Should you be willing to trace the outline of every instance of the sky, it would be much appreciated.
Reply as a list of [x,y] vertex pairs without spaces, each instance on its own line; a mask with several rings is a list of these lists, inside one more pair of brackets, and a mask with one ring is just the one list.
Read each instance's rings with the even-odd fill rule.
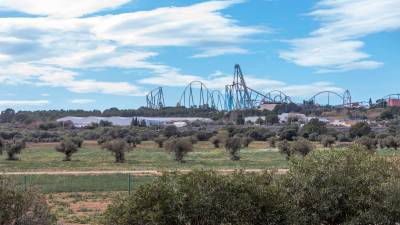
[[295,0],[227,0],[215,1],[177,0],[0,0],[0,109],[11,108],[18,110],[64,109],[105,109],[113,107],[124,109],[137,108],[146,104],[146,94],[154,88],[163,87],[166,105],[175,106],[189,82],[196,80],[203,82],[209,90],[223,90],[226,84],[232,83],[235,64],[240,64],[248,86],[263,93],[280,89],[298,103],[321,91],[333,91],[341,94],[346,90],[350,90],[353,101],[367,101],[371,98],[375,100],[389,94],[400,93],[400,0]]

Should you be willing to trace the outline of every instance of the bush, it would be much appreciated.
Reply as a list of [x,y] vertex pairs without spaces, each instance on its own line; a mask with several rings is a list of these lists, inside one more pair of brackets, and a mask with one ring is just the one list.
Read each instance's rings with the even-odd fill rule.
[[329,147],[333,147],[331,146],[334,145],[336,140],[333,136],[323,136],[321,139],[321,143],[325,148]]
[[61,153],[65,154],[64,162],[65,161],[71,161],[71,158],[74,153],[78,152],[79,149],[81,145],[78,141],[73,141],[73,139],[69,138],[64,138],[64,139],[59,145],[55,147],[55,150]]
[[51,215],[50,210],[45,198],[41,196],[32,190],[22,190],[19,188],[9,180],[1,176],[0,177],[0,224],[5,225],[50,225],[54,224],[54,217]]
[[365,149],[372,150],[376,150],[377,146],[377,141],[376,139],[364,136],[363,137],[357,138],[355,141],[356,144],[361,145],[365,147],[367,148]]
[[213,136],[210,140],[211,143],[213,144],[214,148],[219,148],[220,146],[221,141],[220,138],[216,137],[218,136]]
[[197,140],[200,141],[209,141],[209,140],[213,135],[213,133],[204,131],[198,131],[195,136],[196,136]]
[[280,140],[284,140],[293,141],[296,136],[297,138],[298,126],[294,124],[290,124],[285,126],[280,130],[279,135]]
[[253,142],[253,139],[249,137],[243,137],[242,140],[242,146],[246,148],[250,146],[248,145],[252,144],[250,143]]
[[351,127],[349,131],[350,137],[354,138],[356,137],[360,137],[369,135],[371,132],[371,128],[367,122],[359,122],[351,126]]
[[356,150],[351,150],[315,151],[303,160],[297,160],[292,164],[289,172],[284,178],[282,188],[286,191],[289,209],[288,214],[289,224],[308,225],[315,225],[328,224],[332,225],[347,224],[351,225],[368,224],[395,224],[399,222],[400,214],[399,208],[400,204],[399,174],[398,167],[384,159],[376,156],[365,151]]
[[169,125],[165,127],[163,133],[165,137],[169,138],[173,136],[177,136],[178,134],[178,130],[176,126],[174,125]]
[[192,141],[190,137],[180,137],[182,138],[170,137],[165,143],[164,147],[167,152],[175,154],[174,155],[174,157],[176,161],[180,162],[184,162],[184,158],[187,154],[193,150],[193,146]]
[[106,149],[114,154],[116,163],[124,163],[125,161],[125,151],[126,153],[129,149],[129,145],[125,140],[121,138],[116,138],[118,139],[109,140],[102,144],[102,148]]
[[310,134],[312,134],[314,133],[318,135],[326,134],[328,130],[327,129],[326,124],[323,122],[319,121],[319,119],[313,118],[306,124],[302,127],[301,132],[300,132],[303,137],[308,138]]
[[103,223],[107,225],[137,225],[148,224],[169,225],[173,224],[180,225],[186,224],[199,225],[220,225],[225,224],[240,225],[244,224],[263,225],[271,225],[284,224],[285,210],[283,203],[282,195],[269,174],[248,174],[236,173],[232,175],[221,175],[211,172],[193,172],[183,175],[172,174],[163,176],[152,183],[140,187],[131,196],[114,201],[107,209]]
[[285,140],[278,143],[278,149],[280,153],[285,155],[286,160],[289,160],[292,154],[292,152],[290,144],[287,140]]
[[161,136],[154,139],[155,144],[156,142],[159,148],[163,148],[164,143],[166,140],[166,138]]
[[276,137],[271,137],[268,139],[269,145],[270,147],[275,148],[276,147],[276,143],[277,139]]
[[301,138],[291,143],[290,147],[292,153],[297,153],[304,157],[305,156],[311,152],[314,148],[313,144],[309,141],[303,138]]
[[236,161],[240,160],[240,156],[237,154],[239,153],[241,148],[242,148],[242,142],[240,137],[231,137],[227,139],[226,140],[225,145],[225,149],[227,150],[230,155],[231,160]]
[[7,160],[18,160],[18,159],[17,155],[21,153],[22,149],[26,148],[25,147],[25,141],[20,139],[19,140],[15,139],[11,139],[13,140],[0,140],[0,152],[2,153],[3,151],[6,152],[7,156]]
[[226,130],[222,129],[220,130],[219,130],[217,134],[210,139],[211,143],[213,144],[215,148],[219,148],[221,143],[224,143],[229,136],[229,132]]

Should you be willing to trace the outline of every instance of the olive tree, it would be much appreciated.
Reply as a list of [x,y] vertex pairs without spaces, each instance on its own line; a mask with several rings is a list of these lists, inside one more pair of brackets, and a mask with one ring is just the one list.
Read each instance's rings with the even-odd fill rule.
[[0,152],[2,153],[3,151],[6,152],[7,156],[7,160],[18,160],[18,159],[17,155],[21,153],[22,149],[26,148],[25,141],[21,139],[13,139],[11,140],[0,140]]
[[78,152],[78,151],[81,146],[81,143],[80,145],[77,139],[75,139],[75,141],[71,138],[64,138],[59,145],[56,146],[55,149],[57,151],[64,154],[65,156],[64,161],[71,161],[71,158],[74,153]]
[[328,135],[327,136],[323,136],[321,139],[321,141],[320,141],[322,145],[326,148],[327,147],[332,147],[333,143],[334,145],[336,140],[335,137]]
[[117,138],[117,139],[108,140],[102,144],[102,148],[103,148],[113,153],[115,157],[115,162],[118,163],[124,163],[125,161],[125,154],[129,149],[129,145],[125,140],[121,138]]
[[231,160],[236,161],[240,160],[239,152],[242,147],[242,141],[240,137],[238,137],[234,136],[236,137],[230,137],[227,139],[226,140],[225,144],[225,148],[228,152],[230,155]]
[[282,140],[284,141],[278,142],[277,148],[278,147],[279,152],[284,155],[285,155],[286,160],[289,160],[292,154],[292,150],[290,144],[287,140]]
[[174,159],[179,162],[184,162],[184,158],[187,154],[193,150],[193,146],[192,142],[191,137],[181,137],[179,138],[175,137],[171,137],[165,142],[164,147],[167,152],[175,154],[174,155]]
[[290,147],[292,152],[295,153],[297,153],[304,157],[305,156],[311,152],[314,148],[313,144],[309,141],[303,138],[299,138],[299,139],[291,143]]

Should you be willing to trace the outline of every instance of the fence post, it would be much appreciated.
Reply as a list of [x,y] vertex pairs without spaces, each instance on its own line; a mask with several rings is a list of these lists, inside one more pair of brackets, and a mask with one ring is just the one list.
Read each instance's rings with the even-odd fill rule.
[[24,179],[24,190],[26,193],[27,189],[27,177],[25,174]]
[[128,193],[130,196],[131,192],[131,174],[128,174]]

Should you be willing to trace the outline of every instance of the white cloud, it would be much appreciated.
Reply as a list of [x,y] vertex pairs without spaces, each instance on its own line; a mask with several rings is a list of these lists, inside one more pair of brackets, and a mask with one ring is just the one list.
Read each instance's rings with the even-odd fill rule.
[[50,102],[47,100],[0,100],[0,106],[39,106],[48,105]]
[[87,104],[95,102],[95,100],[91,99],[73,99],[69,101],[70,103],[77,104]]
[[131,0],[2,0],[0,3],[0,10],[9,10],[21,12],[33,15],[47,16],[58,17],[78,17],[89,14],[95,13],[107,9],[111,9],[116,8],[120,6],[129,2]]
[[380,32],[396,30],[400,28],[400,0],[363,0],[355,1],[333,0],[324,0],[319,2],[316,9],[309,14],[321,22],[320,28],[312,32],[309,37],[291,40],[289,42],[292,47],[289,51],[284,51],[280,53],[280,57],[287,60],[302,66],[314,67],[321,68],[320,72],[345,71],[359,69],[372,69],[380,67],[384,63],[371,60],[369,55],[361,50],[364,46],[364,43],[358,39],[367,35]]
[[192,58],[205,58],[219,56],[229,54],[247,54],[250,52],[246,49],[245,49],[237,47],[221,47],[219,48],[207,49],[201,53],[193,55]]
[[[0,82],[11,84],[30,84],[42,86],[63,87],[72,92],[83,93],[93,92],[97,93],[123,95],[144,95],[143,91],[135,85],[127,82],[109,82],[100,81],[95,78],[87,79],[80,78],[81,74],[92,70],[116,68],[145,70],[149,73],[156,76],[150,79],[157,79],[161,76],[179,77],[185,75],[186,80],[180,80],[180,84],[191,79],[177,69],[152,60],[160,53],[148,49],[152,47],[185,46],[203,50],[205,46],[215,46],[204,50],[210,55],[235,54],[242,54],[247,51],[236,46],[253,35],[264,32],[266,28],[241,26],[234,19],[221,13],[221,10],[241,2],[236,0],[224,1],[210,1],[182,7],[168,7],[145,11],[99,16],[73,18],[125,4],[126,0],[109,1],[93,0],[78,1],[56,0],[31,1],[27,0],[15,1],[1,1],[2,10],[14,10],[36,15],[47,15],[51,17],[34,17],[0,18]],[[99,3],[94,8],[93,2]],[[80,8],[74,11],[74,7]]]

